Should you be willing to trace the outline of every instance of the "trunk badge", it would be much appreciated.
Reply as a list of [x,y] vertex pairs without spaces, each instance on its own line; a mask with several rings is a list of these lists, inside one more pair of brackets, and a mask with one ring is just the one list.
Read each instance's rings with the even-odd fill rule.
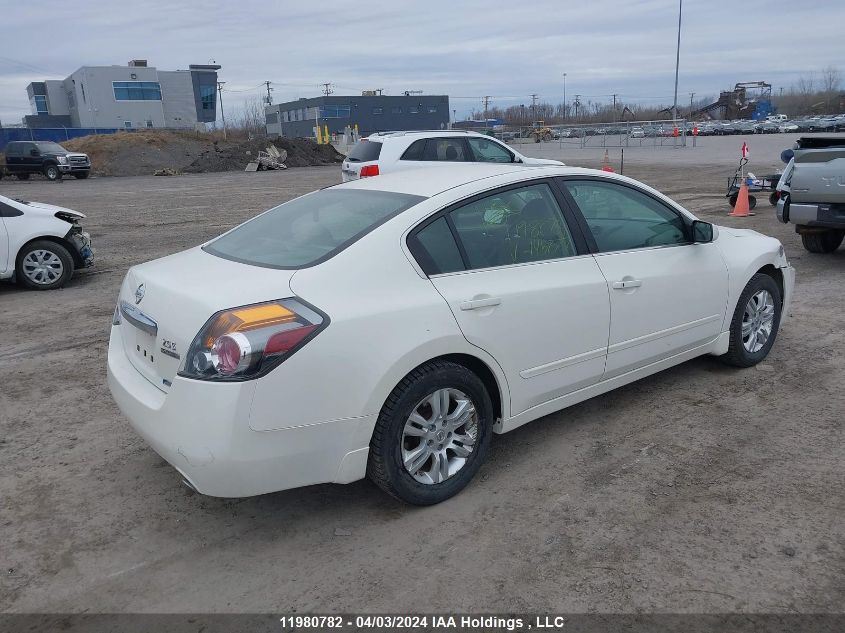
[[145,296],[145,286],[142,282],[137,288],[134,295],[135,299],[135,305],[139,304]]

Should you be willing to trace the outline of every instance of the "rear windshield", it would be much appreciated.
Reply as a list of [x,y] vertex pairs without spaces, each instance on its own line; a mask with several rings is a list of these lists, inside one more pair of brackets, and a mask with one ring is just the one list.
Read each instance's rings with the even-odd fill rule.
[[271,268],[294,269],[312,266],[328,259],[347,247],[387,220],[424,199],[419,196],[391,192],[355,189],[327,189],[303,196],[270,210],[225,234],[203,248],[211,254],[242,263]]
[[382,143],[365,140],[361,140],[352,149],[348,156],[348,160],[355,162],[365,162],[374,161],[379,158],[382,145]]

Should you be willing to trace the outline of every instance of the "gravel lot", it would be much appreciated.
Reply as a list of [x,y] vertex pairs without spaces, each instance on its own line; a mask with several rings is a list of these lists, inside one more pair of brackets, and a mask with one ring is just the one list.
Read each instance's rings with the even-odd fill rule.
[[[208,499],[183,488],[176,473],[136,436],[114,406],[105,383],[107,335],[119,283],[129,266],[192,246],[279,202],[339,180],[337,167],[292,169],[284,172],[205,174],[176,177],[97,178],[59,183],[0,181],[2,194],[69,206],[87,213],[98,261],[62,291],[39,293],[0,283],[0,612],[243,612],[247,611],[516,612],[837,612],[845,606],[845,454],[842,425],[844,405],[845,247],[829,257],[805,253],[791,227],[780,225],[765,200],[751,219],[729,218],[723,195],[726,177],[734,170],[742,138],[701,138],[697,149],[626,150],[626,173],[664,190],[705,219],[779,236],[798,272],[795,299],[770,357],[754,370],[736,370],[704,357],[495,438],[492,455],[468,490],[441,505],[422,509],[397,504],[365,480],[348,486],[326,485],[239,500]],[[751,140],[753,172],[765,173],[778,166],[777,153],[789,144],[783,135]],[[595,166],[604,151],[565,149],[566,162]],[[555,156],[554,144],[519,149]]]

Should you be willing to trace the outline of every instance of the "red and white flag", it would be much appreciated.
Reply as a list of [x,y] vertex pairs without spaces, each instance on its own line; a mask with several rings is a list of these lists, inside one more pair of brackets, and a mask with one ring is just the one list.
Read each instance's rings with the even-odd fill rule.
[[747,142],[743,142],[742,146],[741,151],[742,158],[747,159],[749,155],[749,151],[748,147]]

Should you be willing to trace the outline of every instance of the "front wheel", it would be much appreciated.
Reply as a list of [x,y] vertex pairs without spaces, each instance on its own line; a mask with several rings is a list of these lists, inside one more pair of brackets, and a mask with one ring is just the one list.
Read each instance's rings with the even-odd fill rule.
[[771,276],[759,272],[751,278],[739,298],[730,326],[730,340],[728,352],[720,357],[725,363],[739,367],[749,367],[757,364],[766,358],[774,343],[780,324],[782,309],[782,299],[779,286]]
[[380,412],[370,444],[367,472],[370,479],[386,492],[403,501],[417,505],[432,505],[448,499],[463,489],[479,469],[488,452],[491,441],[494,414],[490,397],[481,379],[466,367],[447,361],[433,361],[420,366],[403,379],[390,395]]
[[61,171],[59,170],[58,166],[54,165],[49,165],[44,168],[44,174],[47,179],[51,181],[56,181],[61,179],[62,177]]
[[71,255],[65,247],[55,242],[47,240],[39,240],[29,244],[22,249],[17,258],[16,273],[17,280],[29,288],[39,290],[50,290],[62,287],[69,280],[73,273],[74,263]]
[[814,253],[830,253],[836,250],[841,244],[845,235],[845,231],[841,230],[830,230],[825,232],[811,233],[802,233],[801,236],[803,246],[808,251]]

